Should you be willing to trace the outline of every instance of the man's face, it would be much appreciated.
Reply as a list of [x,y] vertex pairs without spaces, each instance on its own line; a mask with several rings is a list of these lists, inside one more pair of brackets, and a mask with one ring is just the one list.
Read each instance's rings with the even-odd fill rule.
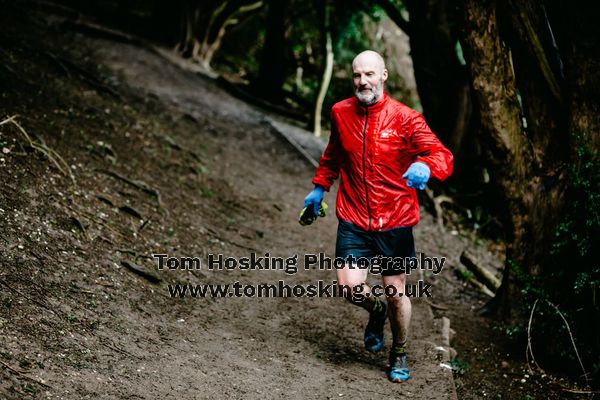
[[354,60],[352,65],[353,69],[353,82],[355,90],[355,94],[360,102],[366,105],[373,105],[383,97],[384,83],[388,75],[387,71],[384,67],[383,62],[375,56],[371,54],[361,54]]

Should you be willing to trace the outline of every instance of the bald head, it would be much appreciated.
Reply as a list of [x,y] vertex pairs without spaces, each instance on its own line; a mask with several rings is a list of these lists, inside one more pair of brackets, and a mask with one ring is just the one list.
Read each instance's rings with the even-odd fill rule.
[[360,102],[368,106],[376,103],[383,97],[384,87],[384,82],[387,80],[388,72],[385,67],[385,63],[381,55],[376,52],[371,50],[367,50],[362,52],[355,57],[352,63],[353,75],[353,82],[355,90],[355,94]]
[[385,63],[383,57],[378,53],[369,49],[358,54],[353,60],[352,65],[353,69],[358,65],[362,66],[365,65],[370,65],[377,69],[381,74],[385,69]]

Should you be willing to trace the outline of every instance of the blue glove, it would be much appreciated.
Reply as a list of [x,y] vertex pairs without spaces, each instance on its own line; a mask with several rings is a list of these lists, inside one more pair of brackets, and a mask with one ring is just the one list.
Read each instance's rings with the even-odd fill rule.
[[323,199],[324,191],[324,187],[317,185],[315,187],[308,195],[305,199],[304,206],[305,207],[312,205],[314,210],[314,214],[315,216],[319,214],[319,207]]
[[421,162],[413,162],[409,167],[402,177],[408,179],[407,183],[408,187],[423,190],[430,177],[430,169],[425,163]]

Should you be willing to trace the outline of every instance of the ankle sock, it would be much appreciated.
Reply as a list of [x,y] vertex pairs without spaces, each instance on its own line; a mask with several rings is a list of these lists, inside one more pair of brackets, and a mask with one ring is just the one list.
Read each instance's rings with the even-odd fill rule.
[[383,308],[383,302],[377,298],[375,298],[372,310],[372,312],[380,312]]
[[406,342],[405,342],[401,344],[396,344],[392,346],[391,353],[395,354],[400,355],[406,354]]

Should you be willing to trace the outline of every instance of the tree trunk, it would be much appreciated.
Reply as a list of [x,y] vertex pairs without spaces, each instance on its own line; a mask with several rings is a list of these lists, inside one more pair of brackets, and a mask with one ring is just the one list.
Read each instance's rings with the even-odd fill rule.
[[568,115],[563,88],[564,82],[552,60],[556,57],[556,51],[552,45],[552,32],[545,15],[545,11],[541,3],[532,1],[504,0],[501,8],[504,22],[503,36],[512,53],[512,58],[526,126],[525,132],[530,140],[532,147],[531,178],[533,182],[532,201],[530,213],[531,233],[534,241],[528,249],[529,272],[535,275],[543,273],[548,274],[555,262],[550,252],[550,245],[554,239],[556,227],[560,220],[562,214],[566,184],[565,179],[565,167],[571,161],[571,154],[565,150],[571,147],[568,123]]
[[[524,2],[516,0],[464,0],[464,23],[463,46],[468,63],[475,103],[481,119],[483,138],[491,165],[492,176],[506,205],[504,223],[507,230],[507,254],[502,286],[488,309],[512,321],[518,321],[523,311],[521,284],[515,280],[515,267],[526,276],[540,276],[545,278],[564,269],[585,271],[585,266],[570,267],[558,261],[551,251],[557,227],[565,215],[565,193],[569,183],[567,177],[568,167],[578,158],[569,132],[599,132],[597,96],[599,78],[597,57],[587,29],[573,30],[573,19],[566,24],[561,35],[567,37],[562,46],[567,60],[566,79],[563,83],[560,55],[557,52],[554,36],[542,5],[532,1]],[[522,101],[522,113],[517,100],[517,87]],[[554,283],[557,290],[568,281]],[[598,150],[598,139],[596,134],[594,147]],[[521,124],[524,115],[527,127]]]
[[600,47],[600,35],[598,31],[598,18],[591,4],[582,4],[583,7],[577,7],[572,4],[554,0],[548,2],[548,14],[554,28],[558,48],[562,56],[561,60],[564,64],[565,88],[567,93],[565,100],[569,113],[569,124],[571,132],[576,133],[586,132],[591,140],[592,149],[600,151],[600,103],[598,99],[600,95],[600,55],[598,51]]
[[285,51],[286,47],[285,38],[285,13],[288,0],[270,0],[268,4],[267,26],[266,33],[265,42],[262,53],[259,71],[259,75],[255,84],[255,90],[257,94],[270,101],[276,103],[282,103],[282,88],[286,78],[285,57]]
[[313,131],[315,136],[320,137],[321,135],[321,121],[322,109],[326,94],[332,77],[334,57],[331,34],[329,24],[329,13],[327,0],[319,0],[319,6],[321,7],[322,31],[324,46],[323,46],[325,54],[324,53],[325,64],[319,92],[316,101],[314,115],[314,127]]
[[507,319],[515,319],[519,317],[510,306],[509,300],[518,302],[521,296],[510,269],[513,263],[523,268],[527,260],[527,248],[535,243],[530,230],[529,212],[532,208],[531,151],[531,145],[525,136],[521,125],[520,110],[517,98],[515,77],[510,60],[509,51],[503,44],[499,34],[495,0],[464,0],[464,15],[463,48],[469,71],[474,99],[481,122],[482,139],[486,146],[488,160],[492,167],[491,174],[505,200],[504,225],[507,230],[507,253],[502,285],[495,299],[493,310],[500,311]]
[[532,142],[535,161],[541,170],[546,171],[555,170],[560,164],[568,159],[563,150],[569,146],[567,111],[565,107],[563,89],[564,81],[559,72],[554,68],[551,56],[556,52],[552,47],[552,33],[545,17],[545,12],[541,3],[515,0],[507,0],[501,8],[504,22],[503,35],[513,54],[512,58],[526,122],[527,133]]
[[471,108],[466,67],[461,64],[456,52],[456,46],[458,39],[458,33],[454,27],[455,17],[453,9],[446,0],[427,0],[425,1],[407,1],[406,6],[410,14],[409,27],[409,36],[417,88],[425,116],[432,129],[449,147],[455,153],[459,153],[465,138],[471,116]]
[[197,25],[197,20],[198,12],[197,7],[188,0],[184,0],[181,4],[181,28],[180,39],[175,49],[185,58],[193,57],[198,50],[200,46],[195,34],[195,28]]
[[[506,207],[504,222],[507,232],[507,249],[503,281],[495,298],[487,305],[486,310],[504,318],[506,322],[524,326],[532,299],[550,299],[558,304],[572,324],[571,328],[583,352],[584,363],[598,365],[599,330],[588,323],[598,318],[598,305],[593,301],[596,281],[598,252],[591,243],[599,234],[598,199],[594,192],[598,187],[597,163],[600,137],[599,104],[600,62],[597,52],[599,41],[596,32],[597,23],[589,11],[561,3],[552,3],[550,8],[555,18],[548,18],[543,3],[514,0],[463,0],[464,29],[462,39],[469,70],[475,106],[482,124],[482,137],[487,149],[493,180]],[[537,321],[543,328],[531,334],[537,344],[546,349],[545,356],[561,358],[561,365],[571,368],[565,357],[565,346],[571,346],[568,337],[549,335],[547,329],[560,329],[547,314],[537,316]],[[587,152],[597,155],[582,159],[582,150],[573,135],[588,132]],[[558,243],[556,235],[560,232],[568,240],[562,244]],[[586,292],[577,293],[576,287],[585,287]],[[522,108],[517,101],[517,88],[521,100]]]
[[234,25],[242,23],[244,18],[250,16],[252,11],[258,10],[263,5],[262,1],[250,0],[235,0],[225,4],[214,11],[213,18],[210,19],[209,24],[203,31],[205,32],[200,50],[195,60],[208,71],[212,71],[211,62],[216,52],[220,47],[224,36],[228,27]]

